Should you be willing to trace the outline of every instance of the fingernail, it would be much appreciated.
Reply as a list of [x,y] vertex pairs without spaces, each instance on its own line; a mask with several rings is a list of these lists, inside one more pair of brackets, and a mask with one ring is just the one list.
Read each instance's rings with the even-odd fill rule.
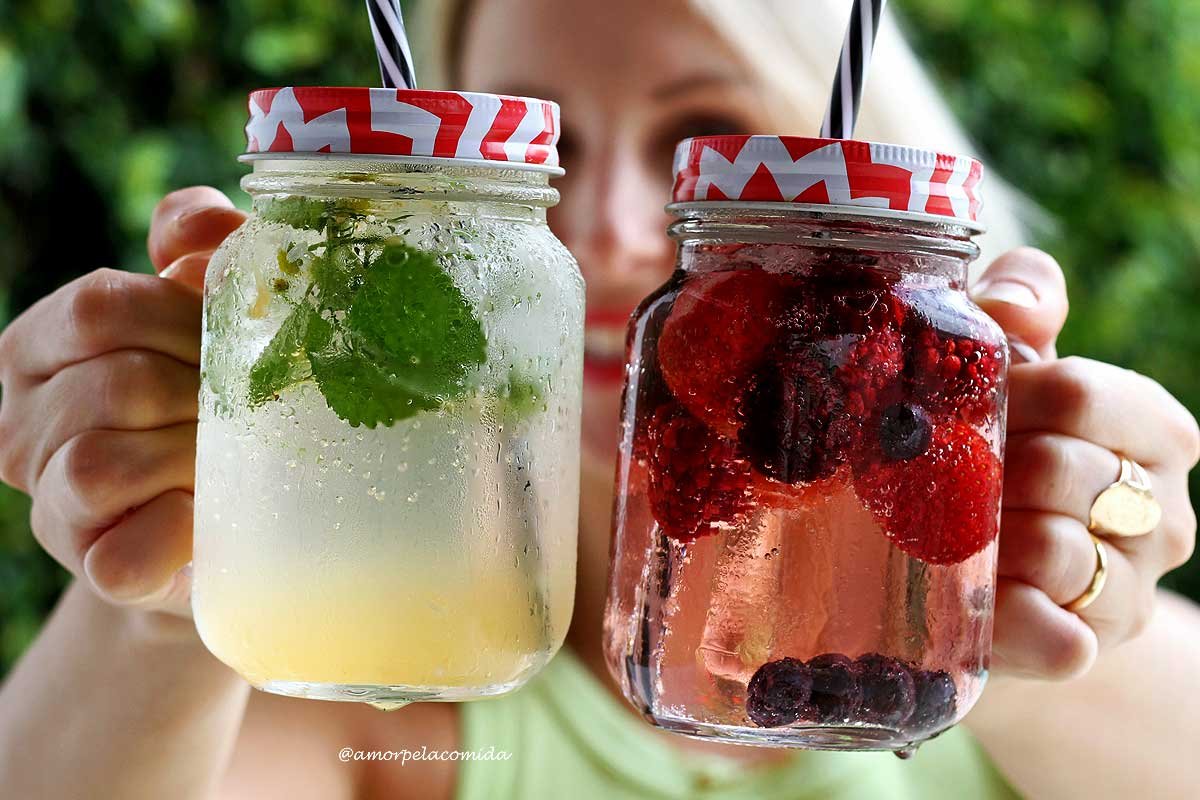
[[1037,296],[1029,287],[1024,284],[1008,280],[1001,280],[993,282],[986,282],[976,287],[975,298],[997,302],[1001,302],[1023,308],[1033,308],[1037,306],[1039,301]]
[[1042,361],[1040,354],[1030,345],[1025,342],[1018,337],[1010,334],[1008,340],[1013,365],[1024,363],[1036,363]]

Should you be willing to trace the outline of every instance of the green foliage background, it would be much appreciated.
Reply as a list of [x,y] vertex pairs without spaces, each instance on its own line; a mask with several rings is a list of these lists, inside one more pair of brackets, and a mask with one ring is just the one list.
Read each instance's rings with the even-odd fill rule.
[[[994,168],[1031,196],[1054,220],[1039,242],[1061,259],[1069,275],[1073,311],[1060,349],[1118,363],[1151,374],[1200,413],[1200,222],[1200,3],[1187,0],[896,0],[911,36]],[[319,0],[22,0],[0,0],[0,323],[71,278],[104,265],[149,270],[143,240],[155,200],[174,187],[211,183],[237,199],[247,89],[283,84],[375,85],[378,76],[360,3]],[[28,532],[28,499],[12,490],[0,487],[0,674],[28,644],[64,582],[64,574],[38,548]],[[1170,584],[1200,599],[1200,565],[1195,561],[1167,578]]]

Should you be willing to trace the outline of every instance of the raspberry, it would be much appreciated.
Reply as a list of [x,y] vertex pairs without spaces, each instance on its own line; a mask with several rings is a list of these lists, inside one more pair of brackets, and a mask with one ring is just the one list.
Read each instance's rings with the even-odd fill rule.
[[752,511],[751,472],[749,464],[739,450],[737,443],[719,436],[676,404],[667,404],[658,409],[647,427],[648,496],[652,513],[666,535],[685,543],[722,527],[734,526],[744,521]]
[[931,564],[946,565],[961,562],[985,548],[997,535],[1002,472],[1001,464],[986,439],[965,423],[948,418],[934,421],[932,437],[927,450],[916,458],[898,461],[881,460],[859,470],[855,476],[855,488],[860,498],[873,514],[888,538],[906,554]]
[[920,406],[902,403],[897,403],[885,409],[880,415],[878,423],[879,444],[884,455],[891,460],[907,460],[917,457],[927,450],[931,440],[932,426],[928,416]]
[[920,670],[913,673],[915,696],[915,708],[912,715],[907,721],[908,727],[916,731],[926,732],[935,730],[950,722],[955,715],[957,698],[955,683],[949,674],[944,671]]
[[834,376],[840,384],[845,397],[844,413],[859,418],[869,415],[897,384],[897,379],[903,368],[903,352],[901,335],[898,330],[885,328],[859,337],[849,345],[843,358],[836,362]]
[[754,376],[742,407],[743,424],[740,439],[754,465],[767,476],[786,483],[809,482],[830,476],[845,459],[844,432],[848,427],[841,424],[843,400],[831,378],[827,361],[812,344],[796,335],[789,335],[784,339]]
[[858,711],[858,719],[865,722],[891,726],[899,725],[912,714],[915,706],[915,686],[913,676],[903,663],[888,656],[872,653],[860,657],[856,663],[859,681],[862,691],[862,701]]
[[[844,413],[861,418],[870,412],[896,388],[905,362],[901,326],[905,316],[905,306],[886,284],[868,280],[876,275],[874,270],[859,270],[858,282],[849,287],[843,282],[827,280],[810,282],[812,294],[791,309],[785,318],[784,330],[811,340],[826,359],[844,397]],[[863,289],[864,282],[872,288]]]
[[686,279],[663,326],[657,345],[659,362],[664,379],[674,396],[697,418],[722,435],[735,438],[739,430],[738,407],[748,380],[779,333],[777,320],[794,301],[791,296],[796,284],[794,279],[756,269],[748,269],[694,275]]
[[808,664],[812,684],[808,711],[802,716],[807,720],[824,724],[848,722],[855,714],[862,699],[862,690],[858,682],[856,665],[847,656],[830,652],[811,659]]
[[963,420],[981,422],[994,412],[999,378],[1007,364],[1007,353],[998,330],[990,329],[981,313],[955,292],[923,292],[909,293],[914,312],[908,333],[910,360],[907,371],[913,397],[932,411],[943,413],[957,413]]
[[746,713],[754,723],[762,727],[777,727],[795,722],[800,718],[808,702],[813,681],[804,662],[789,657],[763,664],[755,673],[747,685]]

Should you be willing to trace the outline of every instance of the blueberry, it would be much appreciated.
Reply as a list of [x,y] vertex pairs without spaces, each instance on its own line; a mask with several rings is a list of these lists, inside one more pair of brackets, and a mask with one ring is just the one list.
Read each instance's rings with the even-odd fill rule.
[[855,714],[862,696],[853,661],[843,654],[829,653],[815,657],[808,662],[812,683],[808,712],[803,715],[805,719],[825,724],[847,722]]
[[755,673],[747,687],[746,713],[754,723],[762,727],[777,727],[789,724],[799,719],[809,700],[812,684],[812,680],[808,669],[803,662],[789,657],[763,664]]
[[932,426],[927,414],[920,406],[899,403],[886,408],[881,415],[879,425],[879,436],[883,453],[891,460],[909,460],[924,453],[928,448],[931,440]]
[[882,725],[897,726],[912,714],[915,704],[915,688],[913,676],[905,665],[896,659],[875,653],[860,656],[857,662],[859,681],[862,688],[862,700],[857,717],[862,721]]
[[956,711],[956,687],[954,681],[946,671],[922,670],[914,673],[915,709],[908,721],[909,728],[918,731],[933,731],[952,720]]

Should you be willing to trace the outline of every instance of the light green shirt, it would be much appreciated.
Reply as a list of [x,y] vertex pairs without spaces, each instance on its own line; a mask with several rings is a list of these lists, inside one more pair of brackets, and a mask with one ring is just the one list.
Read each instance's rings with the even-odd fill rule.
[[508,760],[466,761],[459,767],[458,800],[569,798],[573,800],[637,798],[811,800],[1006,800],[1018,798],[967,732],[959,726],[923,746],[913,758],[903,761],[889,753],[845,753],[794,750],[785,763],[764,767],[745,767],[727,759],[679,752],[627,711],[587,671],[573,654],[565,649],[525,688],[503,698],[461,704],[460,709],[464,741],[461,750],[512,754]]

